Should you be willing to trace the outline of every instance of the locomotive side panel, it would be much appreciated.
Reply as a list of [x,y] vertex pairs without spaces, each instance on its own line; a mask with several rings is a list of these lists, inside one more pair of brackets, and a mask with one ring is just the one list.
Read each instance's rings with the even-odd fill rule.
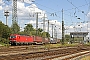
[[25,44],[34,43],[34,39],[33,36],[28,36],[15,34],[11,34],[9,40],[10,40],[10,44],[13,45],[21,44]]
[[32,36],[17,36],[16,41],[16,43],[26,44],[31,43],[33,43],[34,40]]

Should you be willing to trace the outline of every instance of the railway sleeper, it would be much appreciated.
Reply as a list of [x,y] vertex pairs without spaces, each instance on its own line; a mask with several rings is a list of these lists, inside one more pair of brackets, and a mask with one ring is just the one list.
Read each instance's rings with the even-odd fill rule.
[[56,59],[61,60],[67,60],[78,56],[81,55],[85,54],[90,53],[90,51],[83,51],[85,52],[81,52],[77,53],[64,56],[60,57],[54,58],[52,60]]

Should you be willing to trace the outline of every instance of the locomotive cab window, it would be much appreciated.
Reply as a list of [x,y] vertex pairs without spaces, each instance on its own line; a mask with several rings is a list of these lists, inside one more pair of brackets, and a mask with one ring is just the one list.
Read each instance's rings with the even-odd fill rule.
[[10,38],[17,38],[14,36],[10,36]]

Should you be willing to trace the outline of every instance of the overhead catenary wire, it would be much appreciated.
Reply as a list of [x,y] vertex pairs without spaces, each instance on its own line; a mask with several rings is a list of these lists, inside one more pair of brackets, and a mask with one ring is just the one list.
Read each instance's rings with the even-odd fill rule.
[[[83,12],[71,2],[68,0],[67,0],[68,2],[80,11]],[[87,14],[83,13],[83,14],[87,16]]]
[[87,14],[90,10],[90,0],[89,2]]
[[[89,3],[87,4],[85,4],[77,7],[78,8],[83,7],[87,5],[89,5]],[[76,7],[74,8],[70,8],[72,9],[63,10],[66,11],[76,9]]]
[[[47,11],[45,11],[51,15],[52,13],[53,15],[51,16],[54,16],[60,18],[61,18],[61,17],[57,15],[57,12],[53,12],[53,13]],[[52,10],[56,11],[56,10],[48,7],[35,2],[37,4],[45,7]],[[86,6],[84,5],[88,5],[86,4],[78,7],[77,8],[81,7]],[[75,9],[77,7],[73,8],[71,9]],[[67,11],[69,10],[65,10],[63,11]],[[65,14],[69,16],[71,15]],[[68,19],[63,19],[66,20]],[[60,10],[59,12],[61,12]],[[73,17],[72,15],[71,17]],[[39,7],[39,9],[40,9],[40,8]]]
[[[50,7],[45,6],[35,2],[37,4],[41,6],[45,7],[52,10],[57,11],[55,9],[49,8]],[[87,5],[88,3],[84,5],[77,7],[75,6],[75,8],[72,8],[72,9],[78,8]],[[64,11],[67,11],[67,10],[64,10]],[[58,12],[61,12],[61,11],[58,11]],[[70,9],[70,10],[72,10]],[[87,2],[87,1],[86,1]],[[74,5],[73,5],[74,6]],[[69,9],[68,9],[69,10]],[[56,12],[55,12],[56,13]]]
[[[52,12],[54,13],[46,12],[49,13],[51,15],[52,13],[54,17],[55,16],[61,18],[61,17],[57,15],[57,12]],[[56,11],[56,10],[48,7],[35,2],[35,3],[39,5],[47,8],[52,10]],[[66,11],[68,10],[63,10]],[[60,12],[62,11],[57,11]],[[83,4],[82,6],[84,6]],[[86,5],[86,4],[85,3],[85,5]],[[76,7],[75,6],[75,8],[76,8]],[[65,18],[65,20],[66,20],[66,19]]]
[[86,0],[85,0],[86,4],[88,4]]
[[[60,18],[62,18],[56,14],[58,13],[56,12],[52,12],[52,13],[47,11],[45,11],[51,15],[49,16],[55,17],[53,16]],[[39,5],[47,8],[52,10],[56,11],[56,10],[48,7],[35,2],[35,3]],[[61,12],[63,11],[59,11],[57,12]],[[64,18],[64,20],[68,20],[66,19]],[[41,8],[41,10],[42,10],[42,9]]]
[[[39,5],[47,8],[55,11],[56,12],[51,13],[52,16],[56,16],[54,15],[58,13],[59,12],[63,12],[61,11],[57,11],[54,9],[48,7],[35,2],[35,3]],[[79,8],[85,6],[89,4],[90,3],[87,3],[85,4],[77,7],[73,4],[72,4],[75,8],[64,10],[65,11],[72,10],[73,9],[77,9],[82,12]],[[87,14],[83,13],[83,14],[87,16]],[[58,16],[56,17],[60,17],[60,18],[62,17]],[[69,2],[71,3],[70,0]],[[69,15],[68,14],[68,16],[69,16]],[[66,19],[65,18],[65,20],[66,20]]]

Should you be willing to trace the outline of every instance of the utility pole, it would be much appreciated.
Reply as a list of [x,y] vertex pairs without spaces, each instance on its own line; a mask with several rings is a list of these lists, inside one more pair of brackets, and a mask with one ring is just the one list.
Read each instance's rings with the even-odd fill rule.
[[[57,34],[56,25],[54,27],[54,37],[57,41]],[[56,24],[56,20],[55,23]]]
[[63,8],[62,10],[62,46],[64,43],[64,26],[63,15]]
[[48,34],[49,32],[49,19],[48,21]]
[[43,30],[45,33],[45,13],[44,15],[43,19],[44,17],[43,22]]
[[51,24],[52,26],[52,39],[53,37],[53,25],[55,24]]
[[36,37],[38,34],[38,14],[41,12],[36,12]]
[[7,20],[9,20],[7,18],[9,15],[8,9],[7,11],[4,11],[4,16],[6,16],[6,25],[8,25],[7,22],[8,24]]
[[54,28],[54,37],[57,41],[57,34],[56,25]]
[[[48,22],[48,30],[47,28],[48,35],[49,33],[49,20],[47,20]],[[48,41],[49,39],[49,35],[48,36]]]

